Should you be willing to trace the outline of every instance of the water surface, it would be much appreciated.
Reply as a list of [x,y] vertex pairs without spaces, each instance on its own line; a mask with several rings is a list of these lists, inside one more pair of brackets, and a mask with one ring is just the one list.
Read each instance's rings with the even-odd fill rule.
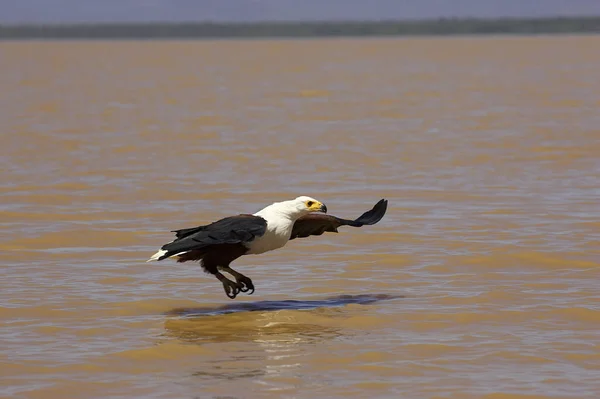
[[[16,398],[486,398],[597,398],[600,393],[600,183],[600,39],[596,37],[548,37],[140,42],[5,42],[0,44],[1,223],[0,336],[0,396]],[[310,194],[327,204],[330,214],[356,218],[383,197],[389,200],[388,213],[379,224],[292,242],[278,252],[240,258],[233,266],[253,279],[257,292],[228,300],[219,282],[192,264],[144,262],[162,244],[171,240],[170,230],[198,225],[238,212],[254,212],[274,201]]]

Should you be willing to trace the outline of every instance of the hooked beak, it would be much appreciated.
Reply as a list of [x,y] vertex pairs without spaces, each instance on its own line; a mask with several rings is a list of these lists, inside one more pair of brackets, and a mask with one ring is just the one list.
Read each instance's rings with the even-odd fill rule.
[[327,208],[325,204],[321,204],[321,206],[319,210],[319,211],[323,213],[327,213]]

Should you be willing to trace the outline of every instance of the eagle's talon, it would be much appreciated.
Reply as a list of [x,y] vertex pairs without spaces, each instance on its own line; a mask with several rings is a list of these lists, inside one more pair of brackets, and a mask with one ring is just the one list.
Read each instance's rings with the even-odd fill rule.
[[223,280],[225,281],[222,281],[225,293],[231,299],[235,299],[240,291],[240,289],[239,284],[235,283],[232,282],[228,280]]
[[240,289],[240,291],[244,293],[248,293],[248,295],[252,295],[253,294],[255,290],[253,286],[250,286],[244,285],[243,288]]
[[228,292],[226,292],[226,295],[231,299],[235,299],[237,295],[236,293],[231,293],[231,294]]
[[255,292],[254,291],[254,286],[252,280],[249,278],[240,274],[239,276],[236,276],[236,282],[241,285],[240,291],[245,293],[249,292],[248,296]]

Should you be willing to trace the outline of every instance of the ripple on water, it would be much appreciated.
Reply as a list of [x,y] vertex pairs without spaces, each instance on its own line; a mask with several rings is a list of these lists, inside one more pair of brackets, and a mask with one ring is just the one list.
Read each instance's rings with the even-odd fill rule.
[[[20,398],[205,398],[353,398],[376,397],[496,399],[558,397],[596,399],[599,393],[599,282],[598,132],[599,76],[598,37],[504,37],[500,38],[252,41],[3,43],[0,84],[7,99],[0,108],[3,154],[0,175],[1,274],[0,283],[0,396]],[[327,204],[331,214],[348,218],[358,216],[381,198],[389,199],[388,213],[379,224],[292,242],[280,251],[235,262],[241,272],[250,275],[258,289],[254,295],[227,300],[218,281],[194,265],[144,261],[172,236],[170,230],[197,225],[239,212],[254,212],[268,203],[301,194],[316,196]]]

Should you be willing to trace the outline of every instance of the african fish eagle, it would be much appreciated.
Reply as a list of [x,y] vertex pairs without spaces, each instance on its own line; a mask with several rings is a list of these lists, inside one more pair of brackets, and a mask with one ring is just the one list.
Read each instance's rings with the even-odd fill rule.
[[[298,238],[321,235],[325,232],[338,232],[337,228],[341,226],[360,227],[364,225],[373,225],[381,220],[387,210],[387,200],[381,199],[373,208],[354,220],[348,220],[326,214],[327,208],[322,202],[307,196],[301,196],[294,199],[274,203],[253,214],[242,214],[226,217],[206,225],[171,231],[177,234],[175,240],[162,246],[147,262],[163,260],[173,256],[177,257],[177,262],[198,261],[206,272],[214,275],[223,285],[226,295],[233,300],[240,292],[254,293],[254,286],[251,279],[229,267],[232,261],[244,255],[265,253],[282,247],[289,241]],[[221,271],[226,272],[235,278],[235,283],[224,276]]]

